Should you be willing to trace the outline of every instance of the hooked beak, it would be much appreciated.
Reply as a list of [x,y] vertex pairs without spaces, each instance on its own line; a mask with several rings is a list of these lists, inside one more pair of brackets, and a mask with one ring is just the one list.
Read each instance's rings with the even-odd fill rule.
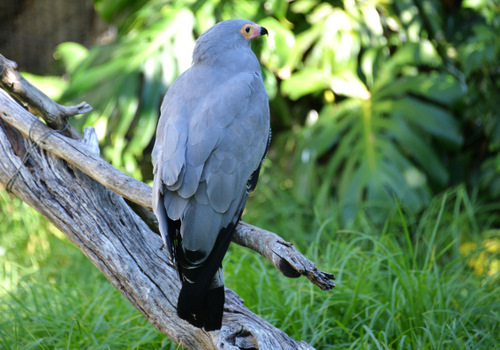
[[251,35],[246,38],[249,40],[251,40],[260,36],[264,35],[268,35],[268,30],[265,28],[258,25],[253,25],[252,28],[253,29]]

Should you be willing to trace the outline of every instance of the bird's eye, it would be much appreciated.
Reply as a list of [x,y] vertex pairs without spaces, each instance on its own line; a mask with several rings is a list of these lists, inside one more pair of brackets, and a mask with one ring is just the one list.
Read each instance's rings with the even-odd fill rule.
[[253,26],[250,24],[246,24],[241,27],[240,32],[245,38],[249,40],[252,39],[253,30]]

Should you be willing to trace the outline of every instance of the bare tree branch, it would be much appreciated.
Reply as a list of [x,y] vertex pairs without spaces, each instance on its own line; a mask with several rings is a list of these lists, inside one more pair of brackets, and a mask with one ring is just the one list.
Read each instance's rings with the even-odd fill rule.
[[[245,308],[237,294],[226,289],[226,301],[223,327],[220,332],[205,332],[191,326],[177,317],[175,308],[179,285],[174,267],[170,266],[165,252],[159,250],[162,241],[151,232],[158,233],[157,224],[151,210],[151,187],[122,173],[101,158],[96,136],[92,128],[85,130],[84,138],[79,141],[64,136],[45,125],[23,108],[0,89],[0,184],[9,185],[11,191],[33,207],[64,232],[149,321],[173,340],[187,348],[219,348],[224,347],[233,349],[253,347],[263,349],[311,349],[308,344],[296,342]],[[292,244],[285,241],[275,234],[241,222],[238,226],[233,240],[238,244],[251,248],[265,257],[287,277],[297,277],[303,275],[323,290],[334,288],[333,275],[319,270],[316,265],[299,253]],[[33,96],[39,96],[36,88],[26,85],[27,81],[18,77],[16,81],[16,93],[9,90],[15,97],[33,105]],[[66,109],[52,106],[60,106],[45,96],[35,109],[45,111],[64,111],[53,115],[62,120],[78,110],[78,106]],[[5,87],[5,72],[11,73],[16,64],[0,56],[0,85]],[[10,70],[2,67],[10,66]]]
[[4,104],[2,118],[8,123],[21,132],[25,137],[29,137],[44,149],[63,159],[88,175],[114,192],[140,205],[150,209],[152,195],[150,186],[138,180],[124,174],[100,157],[98,153],[87,145],[77,140],[71,139],[51,129],[34,117],[28,118],[28,113],[20,114],[23,109],[19,106],[7,105],[6,102],[7,97],[4,91],[0,90],[0,103]]
[[42,92],[36,88],[17,72],[17,64],[0,54],[0,86],[19,101],[27,104],[33,114],[39,114],[52,129],[59,130],[64,130],[63,134],[69,137],[77,139],[81,138],[77,131],[67,125],[67,118],[79,114],[85,113],[91,111],[92,107],[84,101],[76,106],[65,106],[57,104]]
[[314,284],[324,291],[332,289],[335,286],[333,282],[334,278],[333,274],[321,270],[312,262],[299,253],[293,244],[284,240],[276,234],[240,221],[233,241],[238,244],[256,251],[267,259],[284,275],[291,278],[296,278],[301,276],[305,276]]

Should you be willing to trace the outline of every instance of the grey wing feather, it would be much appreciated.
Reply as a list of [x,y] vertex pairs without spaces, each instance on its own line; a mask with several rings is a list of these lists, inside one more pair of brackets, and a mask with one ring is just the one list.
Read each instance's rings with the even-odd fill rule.
[[200,178],[203,170],[203,164],[196,167],[186,164],[185,167],[185,172],[182,181],[183,181],[182,185],[178,190],[178,195],[184,198],[188,198],[194,195],[199,185]]
[[[161,209],[158,205],[158,200],[163,200],[164,209],[171,220],[181,220],[182,246],[187,249],[206,253],[205,258],[211,252],[221,228],[238,219],[246,198],[246,184],[252,174],[259,166],[265,152],[269,129],[269,113],[267,95],[260,77],[247,73],[241,73],[221,86],[217,90],[208,92],[201,102],[196,104],[197,108],[186,115],[178,106],[168,107],[169,99],[180,103],[178,98],[166,97],[162,106],[162,114],[158,128],[157,141],[153,154],[155,171],[161,173],[161,181],[154,181],[154,202],[155,212]],[[168,194],[161,195],[163,184],[168,190]],[[201,257],[199,263],[205,259]]]
[[[209,128],[204,130],[205,136],[206,137],[202,138],[194,132],[190,134],[190,138],[186,156],[189,163],[193,166],[198,166],[204,164],[213,150],[217,144],[218,138],[218,134],[216,128]],[[193,141],[193,138],[200,139],[196,142]]]
[[[203,258],[198,261],[201,264],[208,255],[215,242],[222,220],[222,215],[218,213],[215,213],[209,204],[204,205],[192,201],[185,214],[187,217],[196,218],[196,220],[186,220],[181,227],[181,234],[183,237],[183,248],[193,251],[199,251],[204,253]],[[190,262],[194,264],[196,262]]]
[[169,191],[165,191],[163,203],[164,203],[164,207],[168,215],[171,220],[180,220],[183,216],[184,213],[189,203],[189,199],[183,198],[185,197],[180,196],[175,192]]
[[208,196],[207,185],[205,181],[201,181],[203,182],[200,182],[197,192],[195,194],[195,198],[198,203],[202,205],[204,205],[209,204],[209,200]]

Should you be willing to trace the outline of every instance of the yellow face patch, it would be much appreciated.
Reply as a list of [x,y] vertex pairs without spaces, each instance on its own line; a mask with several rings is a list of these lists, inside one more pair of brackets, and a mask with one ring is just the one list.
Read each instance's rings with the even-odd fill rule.
[[260,28],[256,28],[256,26],[251,24],[245,24],[240,30],[240,32],[245,38],[249,40],[254,38],[260,35]]

